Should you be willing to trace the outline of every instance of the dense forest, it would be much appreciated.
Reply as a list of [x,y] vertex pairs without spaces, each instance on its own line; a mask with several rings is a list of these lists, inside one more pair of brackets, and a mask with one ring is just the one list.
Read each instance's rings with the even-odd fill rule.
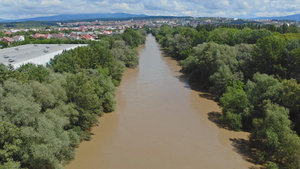
[[298,28],[294,25],[283,24],[280,28],[273,25],[266,26],[249,24],[247,25],[224,25],[218,27],[214,25],[199,25],[195,28],[185,27],[177,27],[173,28],[166,25],[158,29],[151,29],[152,33],[160,44],[165,53],[178,59],[184,73],[188,75],[191,85],[200,85],[214,93],[222,109],[222,114],[219,121],[233,130],[242,130],[251,132],[249,145],[254,149],[257,160],[267,168],[284,168],[295,169],[300,168],[300,141],[299,137],[300,131],[300,66],[300,34]]
[[146,31],[142,29],[135,30],[131,29],[125,29],[124,34],[104,37],[98,42],[91,42],[89,46],[77,48],[69,51],[65,51],[61,54],[54,57],[46,68],[40,65],[27,64],[15,69],[10,66],[0,65],[0,169],[54,169],[61,168],[74,158],[76,148],[82,140],[88,140],[91,138],[89,130],[91,126],[99,124],[98,117],[104,113],[113,111],[115,107],[115,87],[120,83],[122,72],[127,68],[135,68],[138,64],[138,57],[137,46],[144,43],[146,38]]

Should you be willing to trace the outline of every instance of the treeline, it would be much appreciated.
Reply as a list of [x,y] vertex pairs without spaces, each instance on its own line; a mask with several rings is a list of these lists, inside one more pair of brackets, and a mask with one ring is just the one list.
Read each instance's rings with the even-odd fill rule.
[[88,44],[92,41],[88,40],[85,40],[81,39],[77,40],[63,39],[46,39],[41,37],[38,39],[33,38],[35,37],[29,36],[25,36],[25,40],[23,41],[17,41],[13,42],[9,47],[8,42],[6,42],[0,41],[0,49],[10,47],[23,45],[30,44]]
[[22,22],[8,22],[0,23],[0,27],[1,29],[12,28],[30,28],[35,27],[33,28],[39,27],[56,26],[57,26],[56,22],[52,21],[26,21]]
[[[166,53],[178,59],[184,73],[188,74],[190,82],[199,84],[199,82],[211,91],[215,93],[220,102],[223,112],[220,118],[221,122],[228,125],[228,127],[234,130],[245,130],[251,132],[250,139],[251,146],[256,149],[256,154],[258,161],[264,163],[267,168],[288,168],[293,169],[300,168],[300,140],[297,134],[300,134],[300,87],[299,83],[300,79],[300,33],[281,33],[263,28],[244,27],[243,29],[231,28],[216,28],[212,25],[204,25],[196,28],[182,27],[172,28],[168,26],[164,26],[159,29],[151,30]],[[285,28],[294,30],[293,26]]]
[[10,66],[0,65],[0,169],[52,169],[61,168],[75,157],[75,149],[79,144],[81,140],[90,140],[90,127],[99,123],[97,117],[104,113],[113,111],[115,107],[115,86],[119,84],[121,79],[122,73],[126,67],[136,67],[138,64],[138,58],[137,45],[141,44],[145,42],[146,31],[142,29],[138,30],[126,29],[124,34],[118,36],[105,38],[98,42],[94,42],[86,47],[80,47],[69,51],[65,51],[51,60],[47,68],[40,65],[29,64],[23,65],[20,68],[14,69]]

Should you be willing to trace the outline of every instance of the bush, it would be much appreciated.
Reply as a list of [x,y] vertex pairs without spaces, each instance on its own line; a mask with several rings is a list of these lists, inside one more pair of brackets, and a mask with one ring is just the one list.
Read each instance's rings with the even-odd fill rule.
[[242,115],[240,114],[230,113],[232,112],[228,111],[224,113],[220,118],[220,120],[226,124],[233,130],[237,131],[241,130],[242,126]]

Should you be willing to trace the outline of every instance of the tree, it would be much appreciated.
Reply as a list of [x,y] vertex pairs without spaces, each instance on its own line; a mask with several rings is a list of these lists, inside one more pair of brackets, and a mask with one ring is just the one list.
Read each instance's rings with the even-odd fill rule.
[[[184,53],[190,49],[190,44],[191,46],[192,41],[190,37],[186,37],[179,34],[175,34],[173,40],[174,40],[173,43],[170,43],[169,47],[168,48],[169,54],[178,59],[185,59],[188,55],[189,51],[188,53]],[[168,40],[168,42],[170,42],[172,41]]]
[[111,50],[112,56],[117,60],[123,61],[126,66],[127,67],[134,68],[138,65],[139,61],[138,54],[137,50],[135,49],[130,48],[130,46],[126,46],[124,41],[123,41],[117,40],[119,41],[116,41]]
[[275,25],[273,24],[271,24],[267,26],[267,29],[273,32],[277,31],[277,29]]
[[247,120],[248,116],[249,116],[248,111],[249,104],[248,97],[246,93],[243,89],[243,85],[242,82],[238,81],[233,83],[231,84],[232,85],[227,87],[226,91],[220,99],[220,105],[222,106],[222,110],[223,114],[220,118],[224,123],[228,124],[231,129],[236,130],[241,130],[245,124],[243,121]]
[[197,81],[198,80],[208,80],[210,76],[217,72],[219,68],[223,65],[227,65],[233,73],[237,70],[238,63],[236,59],[236,51],[234,47],[231,47],[227,45],[221,45],[211,42],[207,43],[200,44],[193,48],[190,56],[184,60],[179,63],[184,67],[182,67],[183,71],[191,71],[191,78]]
[[166,25],[162,25],[164,26],[161,26],[158,33],[156,34],[164,37],[167,36],[169,33],[169,35],[173,34],[174,30],[174,28],[173,30],[170,26]]
[[281,77],[285,77],[286,75],[286,69],[287,67],[285,59],[287,55],[286,48],[286,44],[284,40],[276,37],[264,37],[266,38],[261,38],[257,43],[253,53],[253,61],[257,71],[264,73],[276,75],[280,75]]
[[254,31],[247,27],[241,30],[238,30],[234,35],[233,37],[234,43],[235,44],[248,43],[252,40],[250,40],[252,32]]
[[212,91],[218,95],[218,96],[222,96],[222,94],[226,91],[227,85],[230,82],[235,82],[243,80],[243,75],[240,73],[234,73],[230,70],[229,66],[225,65],[221,65],[217,71],[213,75],[209,77],[209,80],[212,82],[213,86],[211,87],[211,91]]
[[287,46],[287,50],[291,51],[295,49],[300,48],[300,39],[297,39],[293,40],[289,42],[288,42]]
[[130,28],[127,28],[122,35],[123,39],[126,43],[126,44],[130,46],[137,47],[141,42],[139,34],[137,32]]
[[18,76],[18,75],[14,69],[11,65],[9,66],[7,66],[1,63],[0,66],[0,83],[3,84],[4,82],[5,81],[11,78],[14,78]]
[[299,120],[300,122],[300,116],[299,112],[300,108],[300,86],[295,79],[288,80],[284,79],[282,82],[282,85],[278,86],[277,91],[277,103],[289,109],[290,111],[290,119],[294,122],[295,128],[294,128],[299,134],[300,132],[300,125]]
[[253,77],[253,82],[249,80],[248,81],[245,86],[246,91],[249,98],[250,103],[255,106],[260,106],[263,100],[270,100],[274,99],[274,94],[278,93],[276,92],[278,91],[272,89],[275,89],[281,85],[279,81],[272,76],[265,74],[256,73]]
[[46,113],[41,115],[37,118],[34,126],[22,127],[21,130],[21,136],[25,141],[21,151],[22,159],[23,166],[30,168],[37,169],[62,168],[61,164],[65,164],[65,161],[69,161],[74,158],[75,154],[74,148],[78,145],[79,139],[75,132],[71,130],[70,131],[64,130],[64,126],[68,123],[66,117],[59,116],[51,110],[48,110]]
[[27,63],[27,64],[22,65],[16,70],[20,72],[20,76],[18,78],[23,81],[26,82],[28,82],[30,80],[35,80],[40,82],[44,82],[47,81],[50,73],[50,70],[47,69],[41,65],[36,65],[31,63]]
[[290,25],[287,30],[287,33],[298,33],[299,31],[299,29],[296,25],[292,24],[294,25]]
[[272,32],[268,30],[264,29],[255,29],[257,30],[253,30],[249,39],[248,38],[248,43],[252,44],[256,44],[259,39],[271,36],[272,34]]
[[200,30],[199,32],[198,30],[198,34],[197,32],[193,38],[192,45],[193,46],[197,46],[199,44],[203,44],[201,43],[207,42],[207,37],[208,39],[209,33],[205,30]]
[[252,51],[253,53],[254,45],[250,44],[238,44],[234,46],[237,51],[237,56],[236,58],[238,62],[238,70],[242,72],[246,80],[247,79],[251,79],[253,75],[255,72],[255,70],[253,70],[253,65],[252,67],[253,62]]
[[291,123],[289,119],[288,113],[289,113],[287,109],[276,104],[273,104],[269,101],[264,101],[264,110],[265,118],[261,119],[256,119],[252,122],[255,128],[253,132],[251,133],[250,138],[251,142],[261,151],[259,153],[262,159],[265,160],[274,161],[283,164],[289,168],[298,168],[300,164],[299,154],[300,146],[300,140],[291,129]]
[[279,33],[287,33],[288,29],[289,26],[285,23],[279,27],[283,28],[282,29],[282,32]]
[[297,48],[295,49],[290,52],[289,59],[289,63],[288,68],[290,75],[290,77],[294,78],[298,81],[300,81],[300,70],[299,66],[300,62],[300,48]]
[[72,52],[73,54],[72,50],[68,50],[70,51],[63,51],[62,54],[58,55],[57,55],[52,59],[50,59],[49,66],[51,68],[56,72],[62,73],[65,72],[71,72],[75,73],[76,72],[76,68],[79,67],[74,58],[73,57]]
[[78,126],[80,126],[82,130],[86,130],[90,128],[92,124],[96,124],[98,121],[96,117],[96,115],[101,115],[101,114],[103,110],[101,106],[102,102],[98,97],[96,93],[95,94],[95,89],[91,81],[89,81],[87,76],[86,75],[82,73],[78,73],[78,74],[68,76],[66,80],[66,91],[69,103],[73,103],[77,105],[76,110],[78,110],[80,114],[79,118],[79,122]]
[[39,103],[42,109],[42,111],[44,111],[49,108],[53,108],[56,102],[56,99],[49,87],[47,85],[39,83],[40,82],[32,82],[31,85],[33,93],[32,94],[35,99],[35,102]]
[[17,161],[18,155],[19,157],[20,148],[22,141],[20,137],[20,131],[18,127],[13,124],[12,123],[0,120],[0,136],[1,134],[0,141],[0,169],[4,168],[2,169],[9,168],[16,169],[20,168],[20,162]]
[[220,29],[216,29],[211,32],[210,33],[209,38],[208,36],[208,41],[212,41],[219,44],[226,44],[231,46],[235,45],[234,41],[234,37],[235,33],[239,30],[238,29],[228,28],[218,28]]

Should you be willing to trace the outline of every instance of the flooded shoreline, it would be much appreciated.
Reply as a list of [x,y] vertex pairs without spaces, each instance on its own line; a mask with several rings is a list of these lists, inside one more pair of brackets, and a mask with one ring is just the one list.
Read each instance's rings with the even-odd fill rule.
[[177,62],[169,57],[163,57],[158,45],[153,36],[148,35],[146,44],[140,48],[140,64],[138,68],[126,70],[122,78],[121,84],[118,88],[116,94],[117,105],[114,113],[106,114],[100,118],[100,125],[92,128],[93,137],[91,141],[81,143],[77,151],[76,159],[64,168],[69,169],[80,169],[84,168],[93,169],[183,169],[196,169],[203,168],[207,169],[242,168],[248,168],[252,166],[251,162],[246,161],[233,145],[233,139],[248,140],[248,133],[230,131],[220,128],[214,123],[208,119],[209,113],[217,112],[221,111],[217,103],[212,100],[201,96],[209,94],[192,90],[191,91],[190,86],[181,78],[180,68]]

